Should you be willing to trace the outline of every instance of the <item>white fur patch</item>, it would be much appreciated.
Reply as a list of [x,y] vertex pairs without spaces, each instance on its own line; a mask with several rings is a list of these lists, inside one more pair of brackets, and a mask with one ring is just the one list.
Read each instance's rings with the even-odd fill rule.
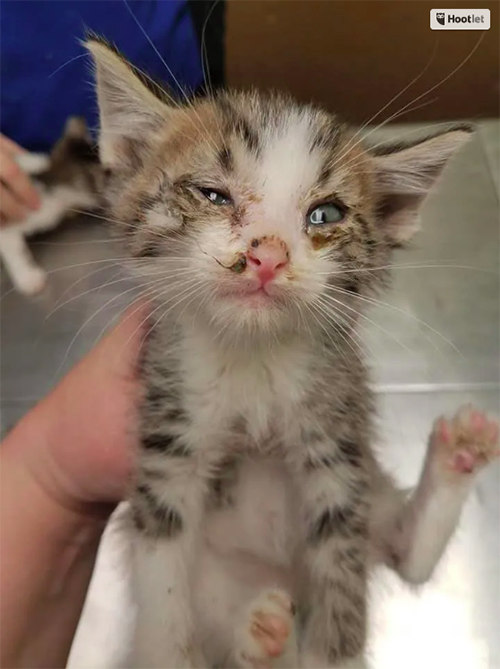
[[13,283],[20,292],[30,295],[36,294],[42,290],[46,281],[46,274],[35,262],[24,239],[36,233],[50,230],[56,228],[62,221],[66,215],[74,209],[87,209],[94,208],[98,203],[96,197],[90,194],[68,186],[60,185],[46,192],[40,189],[41,199],[41,205],[38,210],[28,215],[23,221],[6,227],[0,230],[0,256]]
[[89,209],[95,207],[98,203],[97,198],[93,195],[65,185],[60,185],[46,192],[40,190],[42,201],[41,206],[38,210],[33,212],[21,222],[15,226],[16,230],[27,236],[41,232],[53,229],[58,226],[65,216],[74,209]]
[[[189,389],[193,399],[193,415],[197,416],[196,424],[200,426],[202,432],[199,436],[203,441],[210,426],[227,424],[235,415],[235,407],[247,419],[251,436],[258,443],[268,433],[272,417],[278,413],[283,430],[295,431],[298,427],[295,419],[294,410],[300,400],[303,389],[307,387],[311,352],[301,342],[293,341],[282,347],[264,347],[258,356],[241,357],[237,349],[224,349],[214,344],[206,331],[196,330],[187,336],[184,344],[183,365],[185,374],[189,381]],[[201,403],[199,398],[205,398]]]
[[291,246],[303,230],[303,217],[306,213],[301,210],[301,200],[314,185],[321,165],[319,153],[311,153],[311,130],[310,119],[307,113],[292,112],[278,129],[272,128],[264,139],[264,148],[258,171],[258,180],[256,184],[256,191],[262,202],[252,214],[252,235],[267,234],[276,234]]
[[37,153],[22,153],[16,156],[16,162],[26,174],[33,176],[42,173],[48,169],[50,165],[50,158],[47,154]]

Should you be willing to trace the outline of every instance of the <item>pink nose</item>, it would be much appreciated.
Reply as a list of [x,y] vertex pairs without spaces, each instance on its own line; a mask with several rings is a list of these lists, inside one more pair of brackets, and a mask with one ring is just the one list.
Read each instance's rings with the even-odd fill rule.
[[260,280],[262,286],[274,279],[277,273],[287,266],[289,259],[289,252],[285,243],[277,237],[264,237],[252,240],[250,248],[247,253],[248,264],[254,271]]

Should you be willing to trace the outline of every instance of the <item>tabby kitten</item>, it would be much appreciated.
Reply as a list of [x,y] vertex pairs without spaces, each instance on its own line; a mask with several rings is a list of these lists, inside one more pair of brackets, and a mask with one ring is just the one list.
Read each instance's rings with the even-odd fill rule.
[[369,150],[333,115],[278,94],[227,93],[177,106],[103,41],[87,43],[95,61],[101,121],[100,150],[103,164],[110,169],[109,207],[155,305],[142,364],[144,398],[139,436],[141,448],[132,494],[135,593],[138,607],[134,667],[340,667],[361,657],[365,640],[367,571],[371,561],[384,560],[412,583],[427,580],[454,529],[474,472],[494,456],[497,425],[472,408],[463,409],[451,422],[440,418],[431,434],[427,462],[415,494],[408,498],[380,468],[370,447],[373,436],[373,403],[356,331],[359,304],[355,297],[377,291],[385,284],[392,249],[406,242],[415,230],[417,210],[452,154],[467,140],[470,130],[460,126],[416,144]]
[[104,184],[105,175],[99,161],[98,153],[89,134],[85,120],[78,117],[70,117],[67,122],[62,136],[49,155],[42,154],[24,153],[16,157],[21,168],[29,175],[40,194],[41,204],[37,211],[29,213],[25,219],[2,228],[0,232],[0,257],[15,287],[21,292],[27,295],[36,294],[44,288],[47,278],[46,272],[36,264],[27,244],[26,238],[38,233],[54,229],[67,217],[74,214],[74,209],[94,210],[102,204],[101,194]]

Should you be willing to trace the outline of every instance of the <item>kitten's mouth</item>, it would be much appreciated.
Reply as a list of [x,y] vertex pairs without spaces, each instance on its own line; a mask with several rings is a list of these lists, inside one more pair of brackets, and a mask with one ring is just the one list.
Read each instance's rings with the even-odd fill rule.
[[277,296],[269,292],[266,286],[260,286],[258,288],[248,292],[240,297],[244,302],[252,306],[257,306],[276,302]]
[[253,283],[244,284],[240,286],[232,286],[225,289],[221,293],[223,297],[228,298],[234,302],[254,307],[276,304],[280,299],[279,291],[275,285],[269,283],[264,285],[252,282]]

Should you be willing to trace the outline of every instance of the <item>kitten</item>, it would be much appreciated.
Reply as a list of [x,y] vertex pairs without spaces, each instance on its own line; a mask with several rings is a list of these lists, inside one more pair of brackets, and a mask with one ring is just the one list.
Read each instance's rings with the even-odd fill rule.
[[25,239],[31,235],[53,229],[76,209],[94,210],[102,204],[100,194],[103,188],[104,173],[99,162],[98,153],[93,144],[84,119],[72,116],[67,122],[63,135],[49,155],[25,153],[16,157],[21,168],[31,177],[41,196],[41,207],[36,211],[31,213],[22,221],[3,227],[0,232],[0,256],[15,287],[21,292],[28,295],[36,294],[44,288],[47,278],[45,271],[35,263]]
[[143,281],[148,281],[154,308],[142,362],[144,397],[139,435],[141,450],[131,497],[133,521],[134,585],[138,608],[134,667],[340,667],[361,657],[365,640],[367,572],[371,563],[381,559],[415,584],[428,579],[454,530],[475,472],[495,456],[498,427],[481,413],[465,407],[451,420],[439,419],[430,436],[427,461],[415,494],[407,497],[380,468],[372,451],[374,410],[361,349],[357,341],[358,296],[376,292],[385,285],[392,250],[412,237],[419,207],[453,153],[468,139],[470,128],[460,126],[415,144],[369,150],[333,115],[278,94],[228,93],[176,106],[104,42],[92,40],[87,44],[95,61],[101,121],[100,152],[103,164],[110,169],[109,205]]

